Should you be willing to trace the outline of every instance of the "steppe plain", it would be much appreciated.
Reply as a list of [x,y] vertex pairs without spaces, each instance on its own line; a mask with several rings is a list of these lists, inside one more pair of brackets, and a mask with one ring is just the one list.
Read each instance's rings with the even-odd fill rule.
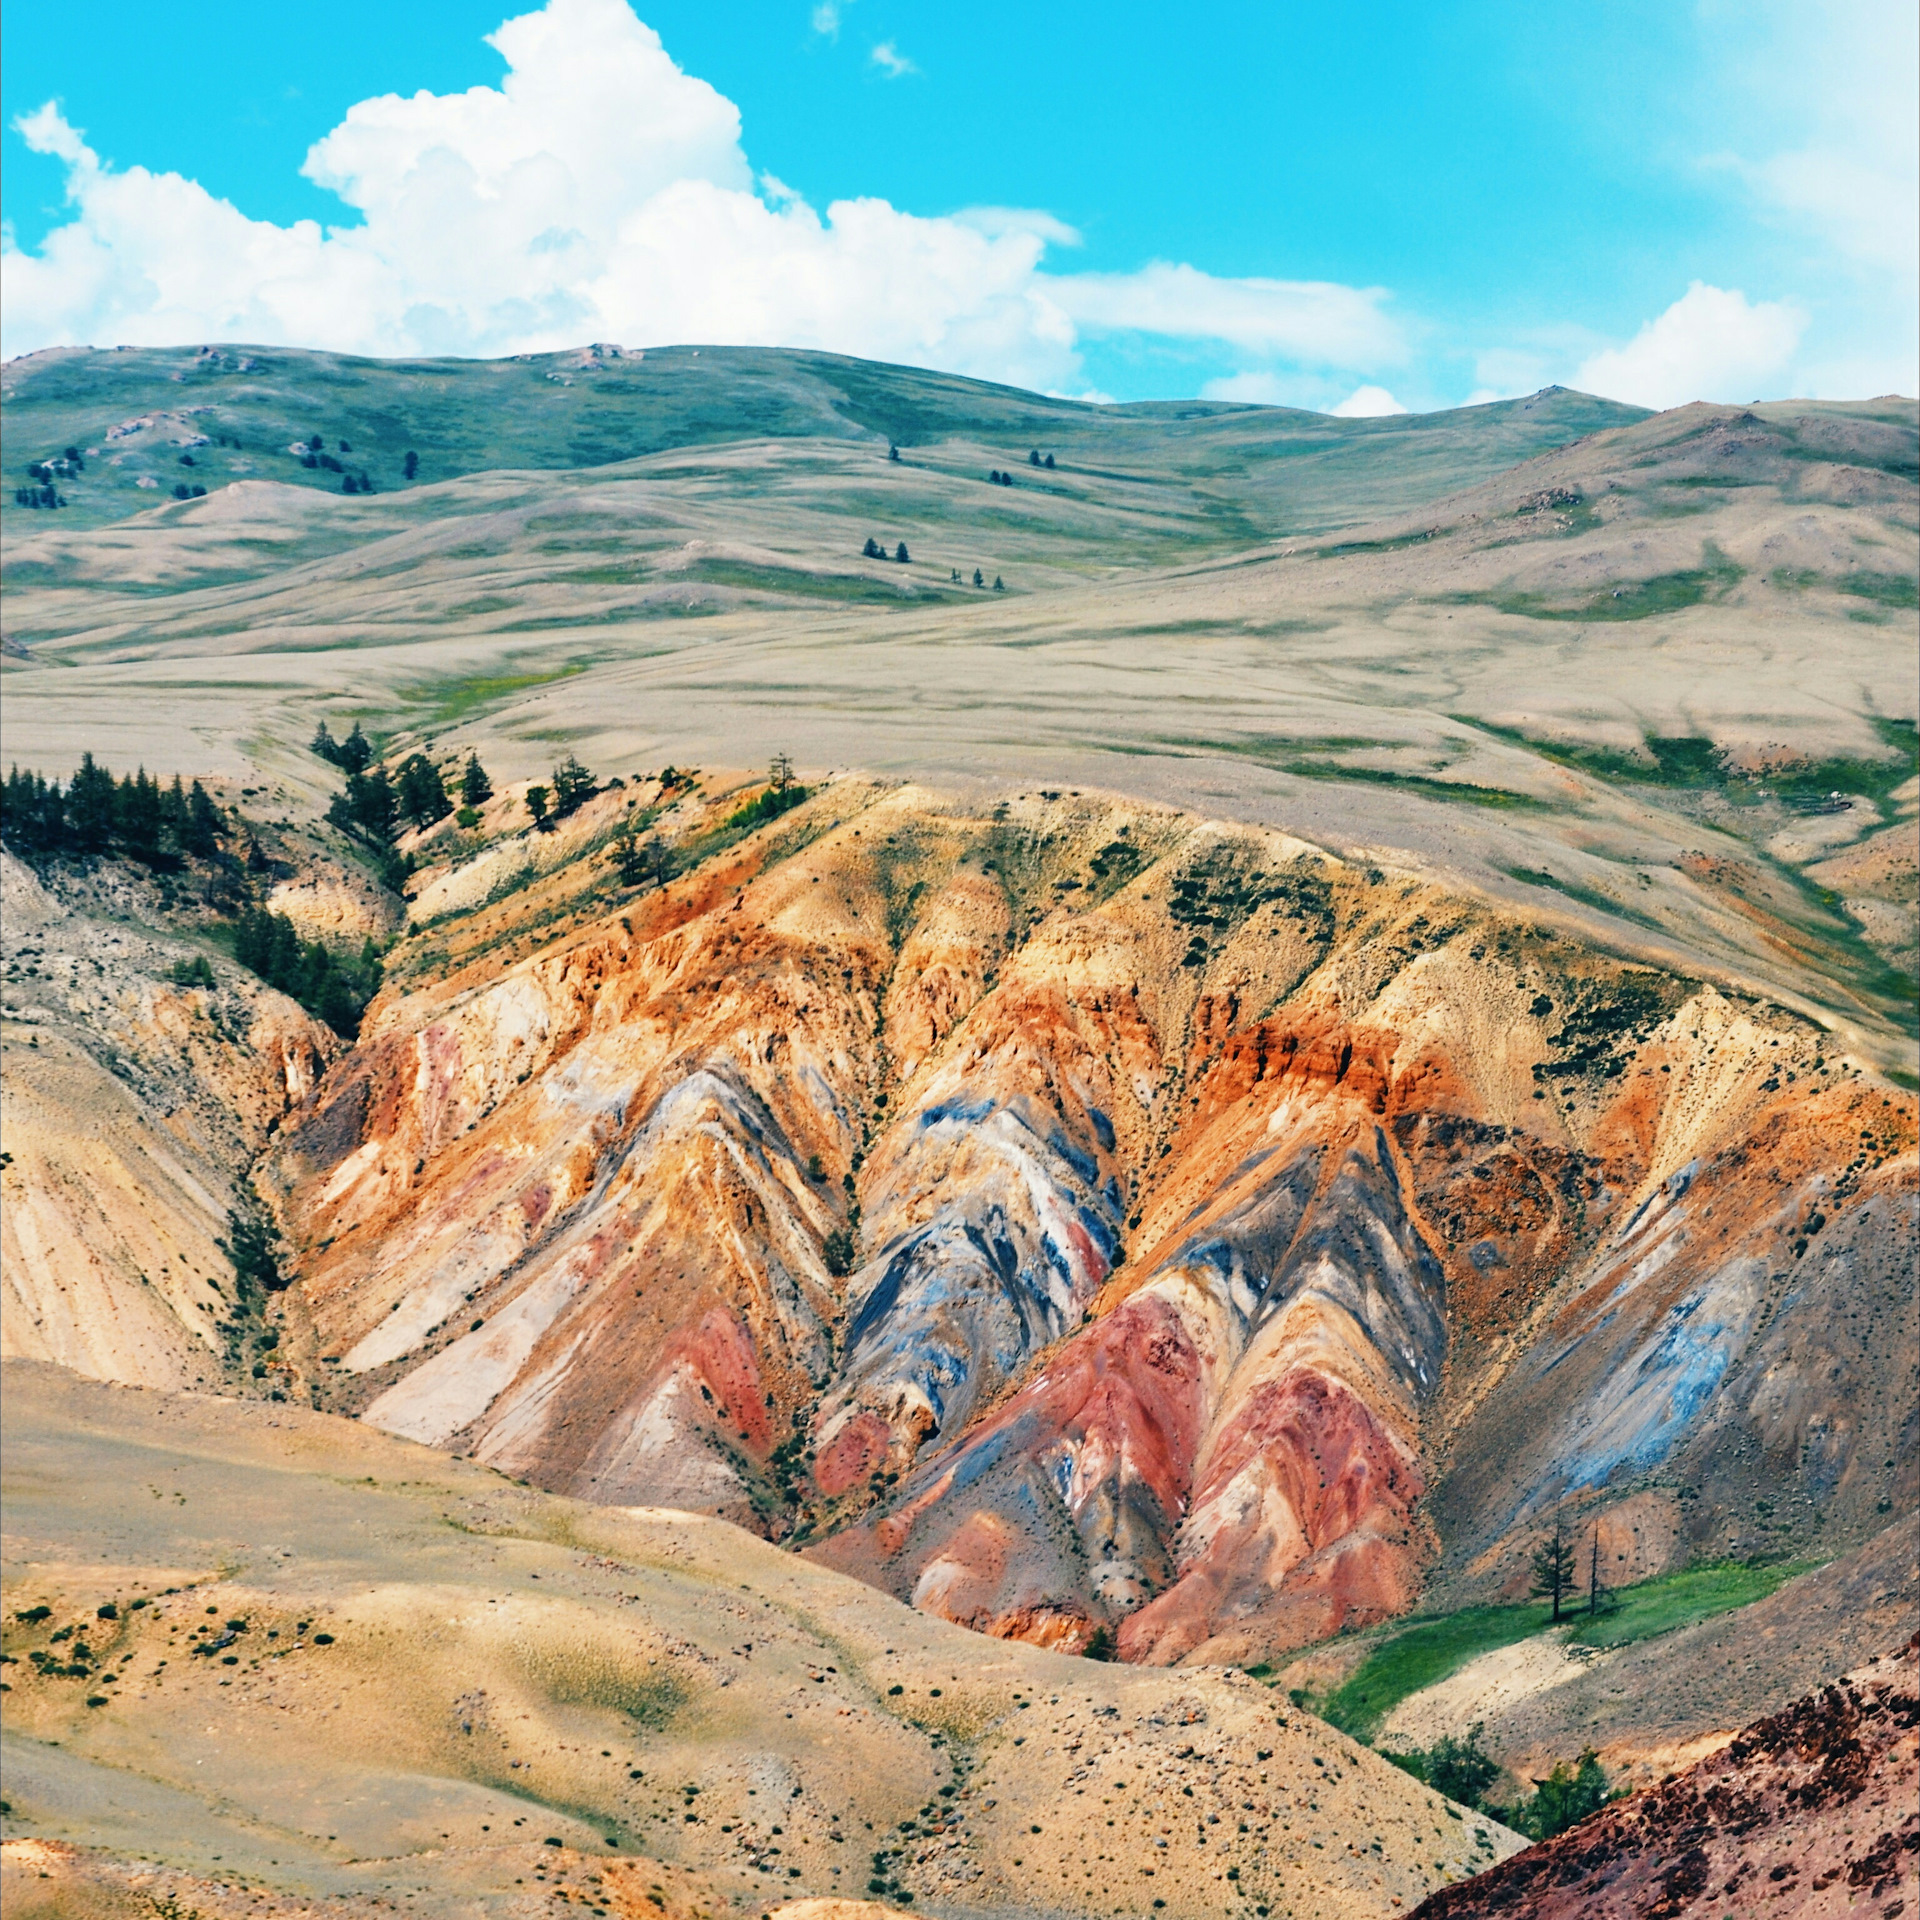
[[[1445,416],[1358,422],[1220,406],[1095,408],[819,355],[683,349],[409,366],[232,349],[42,355],[4,369],[7,467],[84,447],[64,511],[4,507],[5,758],[60,774],[81,756],[209,780],[264,850],[263,897],[313,936],[390,941],[387,987],[352,1044],[231,964],[198,900],[122,866],[6,869],[7,1598],[113,1643],[103,1704],[10,1667],[8,1831],[107,1849],[86,1873],[9,1854],[10,1905],[49,1872],[79,1905],[406,1901],[413,1910],[771,1911],[769,1888],[914,1900],[926,1912],[1392,1913],[1516,1846],[1312,1716],[1338,1710],[1379,1744],[1420,1744],[1478,1721],[1517,1775],[1595,1743],[1628,1779],[1656,1778],[1895,1644],[1914,1605],[1915,584],[1920,555],[1914,402],[1635,411],[1562,391]],[[1612,1646],[1526,1630],[1367,1707],[1407,1614],[1515,1605],[1550,1511],[1573,1512],[1632,1593],[1737,1560],[1737,1591]],[[479,750],[499,790],[474,832],[419,834],[407,902],[382,891],[318,815],[338,780],[305,746],[319,718],[444,757]],[[249,1178],[286,1230],[290,1289],[237,1315],[222,1237]],[[527,832],[523,788],[567,751],[622,781],[551,836]],[[606,849],[631,806],[686,853],[670,887],[613,886]],[[772,827],[726,827],[771,754],[790,752],[813,796]],[[236,1664],[128,1665],[207,1607]],[[1157,1833],[1137,1790],[1150,1774],[1194,1807]],[[354,1712],[311,1693],[321,1659],[353,1669]],[[805,1816],[764,1832],[759,1765]],[[355,1778],[368,1743],[395,1761],[375,1807]],[[514,1707],[528,1752],[474,1759]],[[759,1659],[740,1652],[754,1600],[777,1617]],[[859,1236],[852,1274],[821,1265],[833,1227]],[[217,963],[213,990],[171,984],[192,955]],[[1073,1658],[1101,1631],[1130,1666]]]

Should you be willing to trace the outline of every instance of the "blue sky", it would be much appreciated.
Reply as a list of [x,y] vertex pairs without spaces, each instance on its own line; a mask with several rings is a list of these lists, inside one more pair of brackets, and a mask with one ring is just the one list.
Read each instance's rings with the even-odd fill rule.
[[[15,0],[0,15],[6,352],[67,341],[250,339],[379,351],[493,352],[610,339],[737,338],[829,346],[1120,399],[1213,393],[1323,407],[1440,406],[1565,380],[1649,402],[1915,390],[1915,30],[1911,5],[1617,4],[1568,10],[1502,0],[1347,9],[1281,4],[930,6],[887,0],[758,4],[553,0],[502,48],[487,43],[508,13],[501,0],[338,1],[262,15],[257,7],[95,5],[78,32],[69,7]],[[425,91],[428,102],[385,113],[356,104]]]

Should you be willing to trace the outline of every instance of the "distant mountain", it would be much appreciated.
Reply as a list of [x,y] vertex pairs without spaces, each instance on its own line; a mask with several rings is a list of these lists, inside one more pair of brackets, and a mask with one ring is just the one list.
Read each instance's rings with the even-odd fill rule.
[[[1077,462],[1155,468],[1220,489],[1267,532],[1318,531],[1418,505],[1585,434],[1645,417],[1643,410],[1554,388],[1527,399],[1426,416],[1349,420],[1288,410],[1196,402],[1095,406],[943,374],[797,350],[680,346],[631,350],[605,345],[499,361],[385,361],[282,348],[57,349],[9,362],[0,373],[9,489],[25,481],[27,467],[81,449],[85,472],[54,476],[74,524],[95,525],[139,511],[178,485],[222,486],[239,473],[334,493],[363,476],[381,493],[497,469],[593,469],[679,449],[767,439],[857,440],[916,448],[951,439],[979,442],[1016,470],[1034,450]],[[1286,468],[1285,501],[1274,500],[1272,466]]]

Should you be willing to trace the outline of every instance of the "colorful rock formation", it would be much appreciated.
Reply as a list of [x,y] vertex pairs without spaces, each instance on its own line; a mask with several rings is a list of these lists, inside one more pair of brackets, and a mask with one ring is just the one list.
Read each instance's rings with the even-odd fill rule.
[[[626,891],[592,858],[443,924],[281,1143],[271,1171],[301,1263],[300,1299],[328,1403],[546,1486],[614,1504],[675,1504],[723,1514],[981,1630],[1145,1661],[1249,1660],[1408,1608],[1432,1576],[1489,1593],[1511,1588],[1543,1526],[1597,1512],[1684,1461],[1699,1488],[1674,1539],[1724,1549],[1750,1524],[1756,1475],[1790,1525],[1840,1548],[1879,1525],[1912,1476],[1896,1354],[1912,1336],[1912,1105],[1839,1058],[1804,1020],[1646,966],[1630,966],[1407,877],[1352,867],[1286,837],[1092,797],[1028,796],[985,808],[845,783],[745,838],[696,822],[682,879]],[[1882,1314],[1879,1359],[1842,1337],[1862,1313]]]

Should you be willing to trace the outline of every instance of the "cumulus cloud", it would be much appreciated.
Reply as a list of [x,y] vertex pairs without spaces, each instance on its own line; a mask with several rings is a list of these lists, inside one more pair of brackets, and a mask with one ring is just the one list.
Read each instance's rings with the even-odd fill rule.
[[1331,410],[1336,417],[1351,418],[1368,418],[1402,414],[1408,411],[1388,390],[1377,385],[1363,384]]
[[870,50],[870,63],[883,71],[887,77],[895,79],[910,75],[917,74],[920,70],[910,58],[900,53],[891,40],[878,43]]
[[[986,207],[929,219],[865,197],[814,208],[786,185],[749,167],[735,104],[678,65],[623,0],[550,0],[488,37],[508,65],[500,85],[362,100],[309,152],[304,171],[358,214],[357,225],[257,221],[181,174],[107,166],[52,104],[15,123],[29,145],[65,164],[71,217],[31,253],[4,239],[7,294],[0,330],[6,355],[66,343],[184,344],[220,339],[391,355],[538,352],[598,339],[815,346],[1071,392],[1085,386],[1078,346],[1090,331],[1213,340],[1352,380],[1400,363],[1405,350],[1380,289],[1212,276],[1185,265],[1155,264],[1136,274],[1051,274],[1044,255],[1079,237],[1044,211]],[[837,7],[815,13],[822,32],[838,24]]]
[[1679,300],[1646,325],[1623,347],[1604,350],[1589,357],[1573,377],[1575,387],[1618,400],[1654,408],[1666,408],[1697,400],[1740,402],[1766,394],[1790,363],[1808,321],[1804,311],[1789,302],[1749,302],[1742,292],[1723,290],[1696,280]]

